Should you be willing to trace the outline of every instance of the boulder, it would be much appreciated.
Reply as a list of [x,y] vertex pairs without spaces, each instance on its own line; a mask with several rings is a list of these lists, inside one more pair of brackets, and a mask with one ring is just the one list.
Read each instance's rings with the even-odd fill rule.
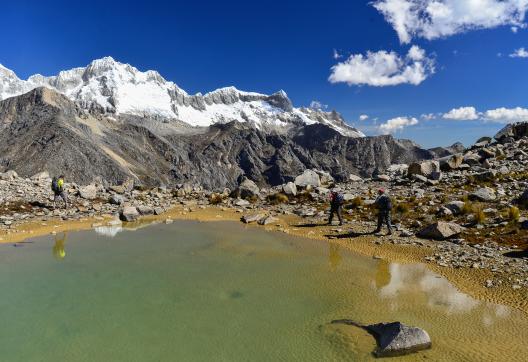
[[467,164],[471,166],[480,165],[481,158],[478,154],[468,153],[470,154],[466,154],[464,157],[463,163]]
[[276,223],[280,220],[279,219],[273,216],[268,216],[261,218],[258,222],[259,225],[266,225],[274,223]]
[[387,175],[383,174],[379,175],[377,175],[376,178],[377,181],[387,182],[391,181],[391,177]]
[[439,222],[430,225],[421,230],[417,235],[418,237],[428,239],[440,240],[444,240],[459,234],[465,230],[465,228],[455,223],[452,223],[439,221]]
[[255,222],[257,222],[262,219],[266,217],[267,216],[261,213],[258,213],[254,214],[245,215],[241,218],[242,222],[243,222],[247,224]]
[[378,346],[374,353],[378,357],[384,357],[401,356],[423,350],[430,349],[432,345],[430,337],[426,331],[417,327],[407,326],[399,322],[395,322],[391,323],[383,323],[366,326],[365,329],[375,336]]
[[459,154],[439,159],[441,171],[451,171],[459,169],[461,165],[462,165],[464,161],[464,157]]
[[376,339],[377,347],[374,352],[375,357],[390,357],[401,356],[432,348],[432,343],[429,334],[421,328],[408,326],[400,322],[372,324],[373,325],[362,325],[350,320],[336,320],[331,322],[333,324],[342,324],[351,325],[366,330]]
[[128,222],[136,221],[140,215],[136,207],[132,206],[125,206],[120,212],[120,220]]
[[314,171],[319,175],[321,184],[325,184],[326,185],[330,184],[334,182],[334,178],[331,175],[331,174],[325,171],[317,170]]
[[497,171],[493,170],[488,170],[490,171],[487,171],[477,174],[474,175],[475,180],[483,182],[488,182],[493,181],[496,179],[497,175]]
[[462,211],[463,208],[465,204],[463,201],[452,201],[445,205],[445,207],[451,211],[454,215],[459,215]]
[[249,206],[250,204],[250,202],[246,200],[242,199],[237,199],[234,203],[235,206],[243,207],[244,206]]
[[260,190],[258,186],[251,180],[247,178],[244,178],[242,182],[240,184],[237,190],[237,192],[241,198],[245,199],[254,197],[259,195],[260,194]]
[[482,201],[487,202],[492,201],[496,199],[496,194],[494,190],[490,188],[486,187],[485,188],[481,188],[469,194],[468,198],[472,201]]
[[79,188],[79,196],[84,199],[91,200],[92,200],[96,199],[97,195],[97,188],[95,185],[91,184],[91,185],[84,186]]
[[144,205],[142,205],[137,207],[137,211],[142,215],[150,215],[154,214],[154,209],[151,207]]
[[283,193],[289,196],[296,196],[297,194],[297,188],[294,182],[288,182],[282,186]]
[[154,210],[154,214],[156,215],[160,215],[164,213],[165,211],[165,209],[161,207],[155,207]]
[[109,203],[111,204],[118,205],[122,205],[125,201],[125,200],[124,196],[117,194],[112,194],[109,199]]
[[496,157],[495,152],[488,148],[483,148],[478,151],[478,155],[484,160],[487,159]]
[[320,177],[318,173],[312,170],[305,170],[303,173],[295,178],[295,185],[298,187],[317,187],[321,186],[321,182]]
[[362,178],[356,175],[352,174],[350,174],[349,177],[349,181],[352,182],[358,182],[362,181]]
[[436,172],[440,172],[440,163],[437,161],[425,161],[423,162],[410,164],[408,170],[408,176],[411,177],[411,176],[416,174],[424,176],[428,178],[430,178],[433,173]]

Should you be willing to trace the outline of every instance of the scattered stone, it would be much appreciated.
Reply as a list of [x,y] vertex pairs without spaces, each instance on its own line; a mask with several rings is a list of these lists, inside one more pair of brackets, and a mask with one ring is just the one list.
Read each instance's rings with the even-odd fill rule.
[[427,239],[444,240],[459,234],[465,230],[465,228],[455,223],[445,222],[440,221],[435,223],[428,226],[420,231],[416,236]]
[[140,215],[136,207],[132,206],[125,206],[120,212],[120,218],[122,221],[131,222],[136,221],[139,217]]

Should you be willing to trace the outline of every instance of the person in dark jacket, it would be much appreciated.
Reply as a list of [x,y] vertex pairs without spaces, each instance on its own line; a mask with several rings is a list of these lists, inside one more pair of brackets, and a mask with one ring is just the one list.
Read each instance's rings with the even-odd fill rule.
[[386,194],[384,189],[380,189],[378,192],[378,196],[375,202],[375,206],[377,207],[378,211],[378,220],[377,229],[372,233],[377,233],[381,232],[382,225],[385,223],[388,229],[388,235],[392,235],[391,215],[392,203],[390,197]]
[[332,224],[333,217],[336,213],[339,220],[339,226],[343,225],[342,212],[342,208],[344,201],[344,196],[335,189],[333,187],[330,193],[330,216],[328,221],[328,225]]

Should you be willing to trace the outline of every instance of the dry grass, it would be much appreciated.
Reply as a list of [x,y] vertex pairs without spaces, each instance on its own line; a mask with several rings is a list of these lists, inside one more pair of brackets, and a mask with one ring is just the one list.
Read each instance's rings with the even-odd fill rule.
[[283,193],[274,193],[276,194],[269,195],[267,196],[267,200],[270,204],[274,205],[286,203],[290,202],[288,196]]
[[513,206],[508,209],[508,220],[515,223],[519,221],[520,217],[520,211],[518,207]]

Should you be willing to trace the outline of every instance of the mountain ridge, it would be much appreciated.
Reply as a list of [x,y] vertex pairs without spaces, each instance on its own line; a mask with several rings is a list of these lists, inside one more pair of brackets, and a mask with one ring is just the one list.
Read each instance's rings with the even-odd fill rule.
[[131,65],[118,62],[111,57],[105,57],[93,61],[85,67],[79,67],[63,71],[54,76],[32,75],[26,80],[19,79],[13,71],[0,65],[0,100],[23,94],[33,89],[44,86],[63,94],[86,110],[107,114],[125,114],[143,117],[156,117],[166,122],[179,121],[195,127],[207,127],[217,123],[227,123],[235,120],[250,123],[262,130],[282,130],[300,124],[324,123],[345,135],[352,137],[365,137],[363,133],[347,124],[343,117],[335,111],[330,112],[309,108],[295,108],[283,89],[271,95],[242,91],[232,86],[217,89],[203,95],[199,93],[190,95],[175,83],[164,79],[159,72],[153,70],[141,71]]

